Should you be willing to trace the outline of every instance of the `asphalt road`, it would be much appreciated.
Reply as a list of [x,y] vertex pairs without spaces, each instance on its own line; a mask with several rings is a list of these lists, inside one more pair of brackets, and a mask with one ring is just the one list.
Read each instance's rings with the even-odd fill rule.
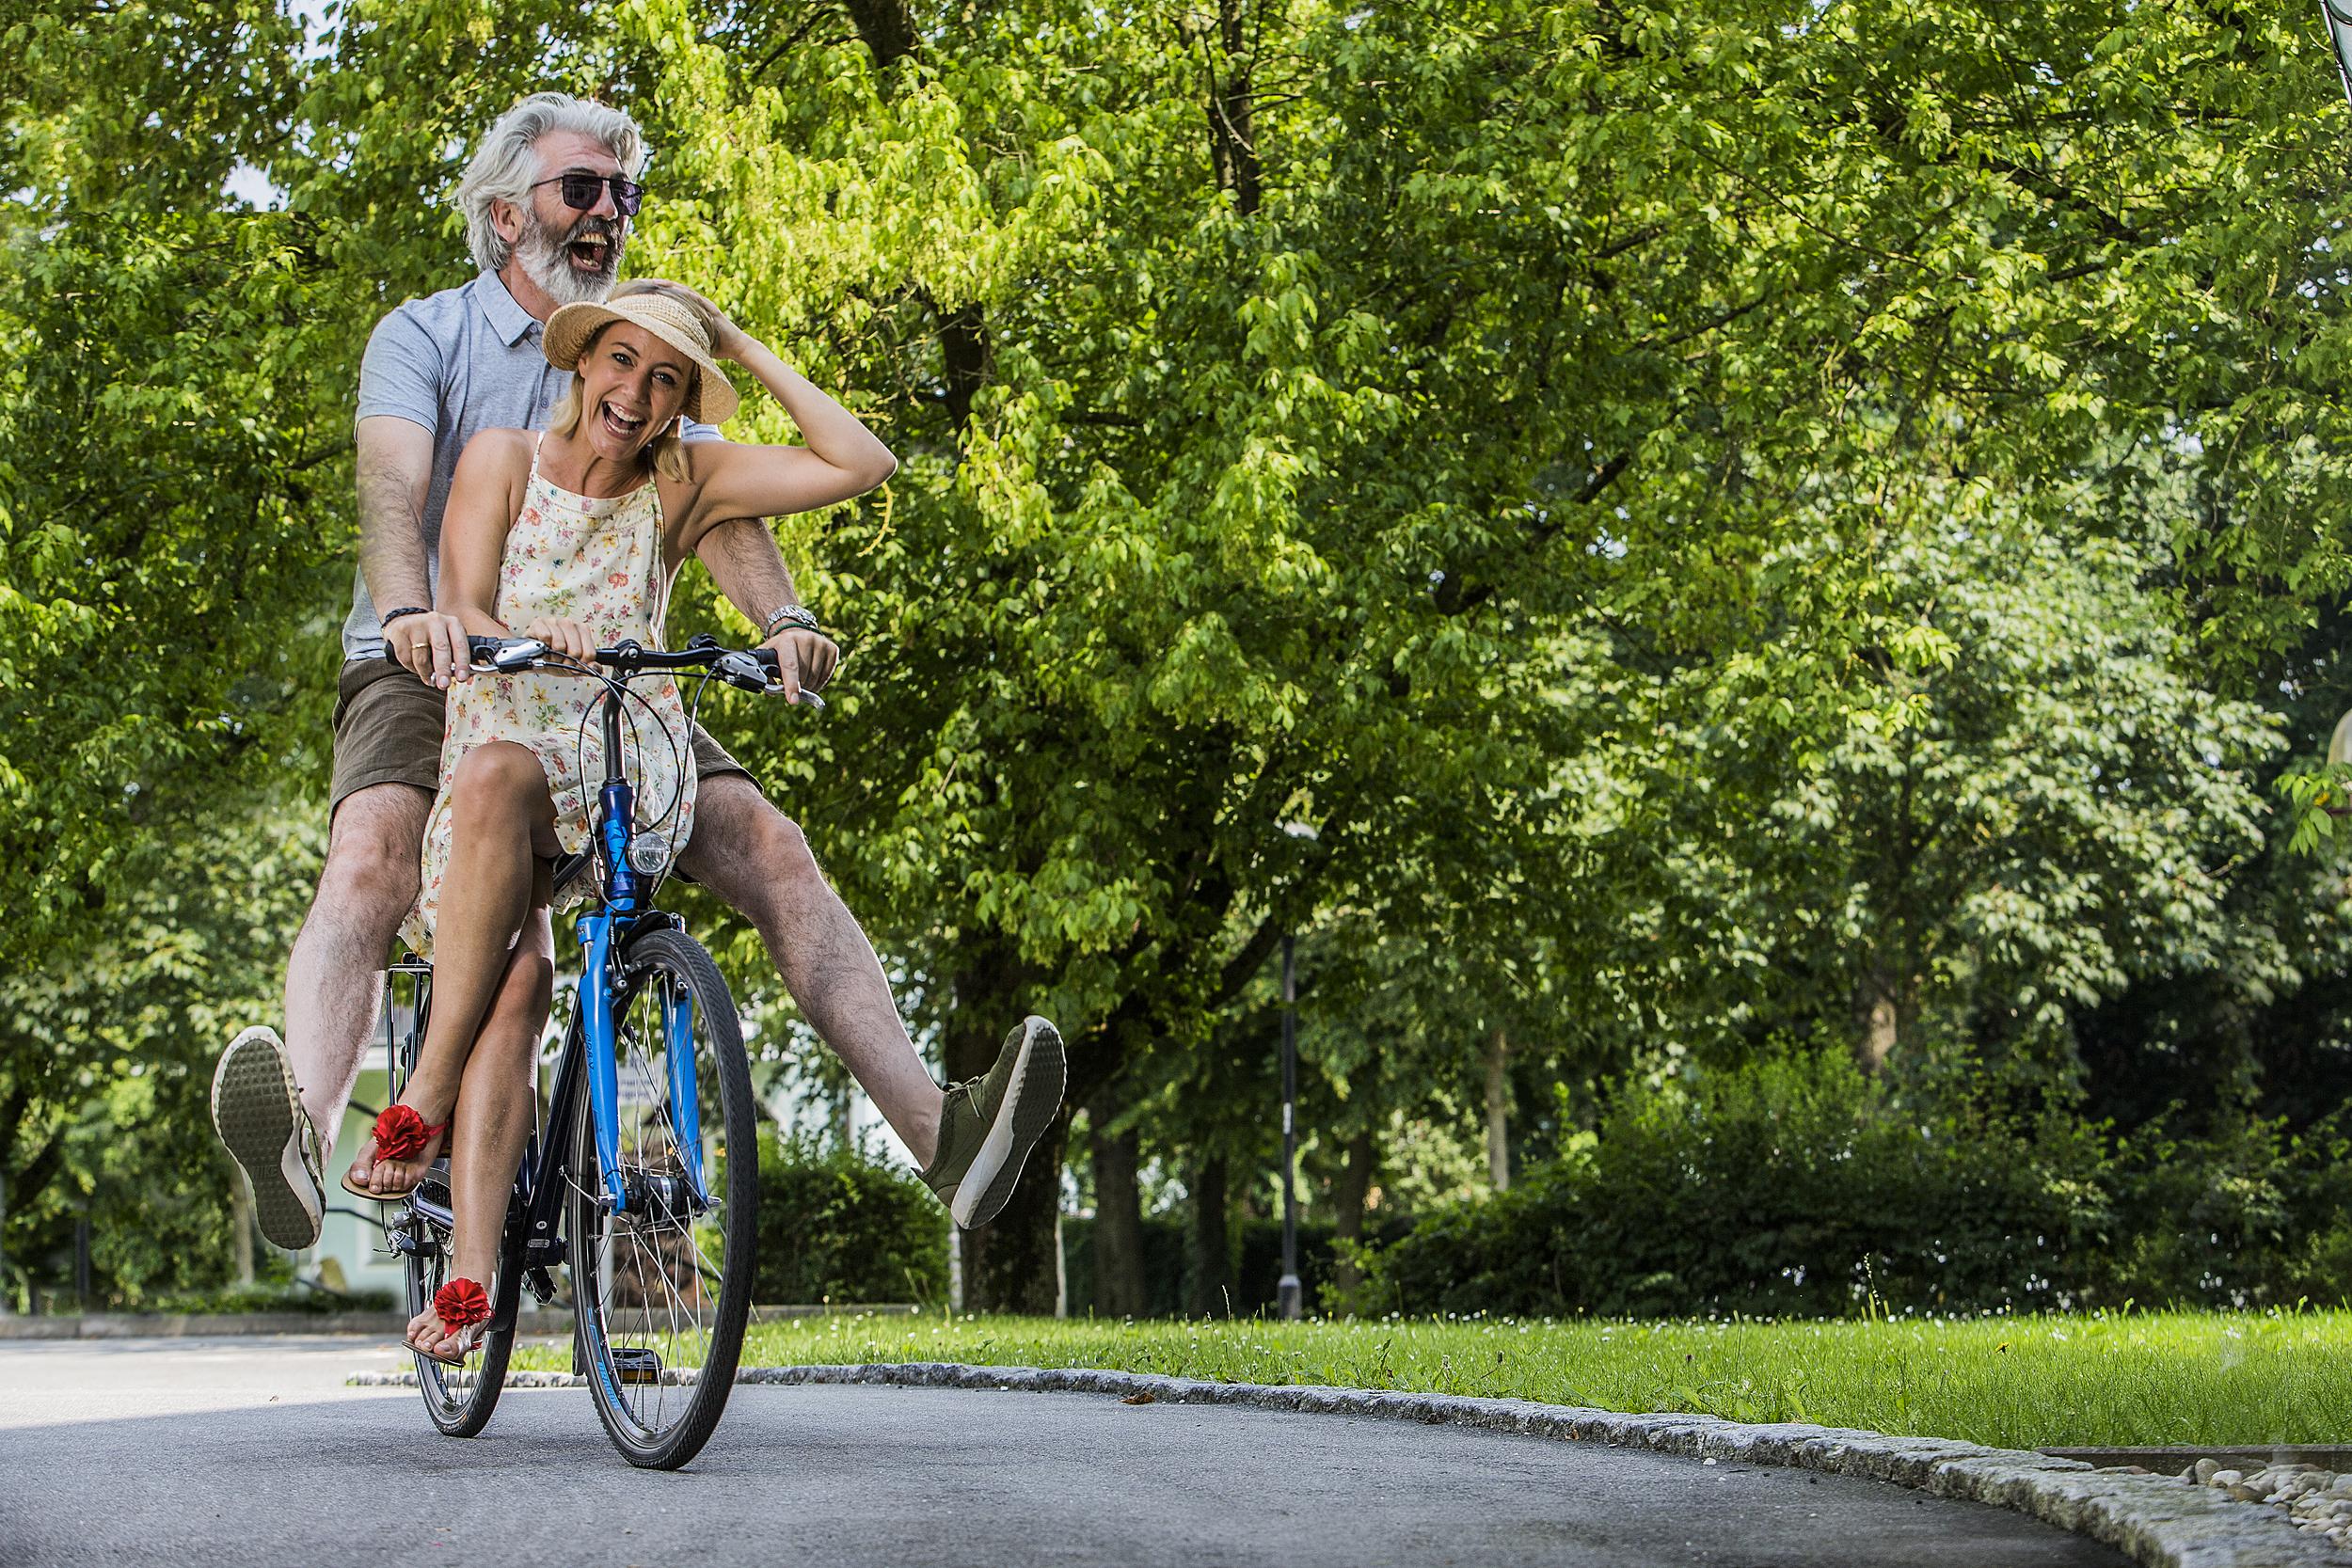
[[1209,1405],[1125,1405],[1106,1396],[851,1386],[739,1386],[711,1447],[679,1475],[632,1471],[608,1446],[584,1391],[509,1390],[485,1435],[469,1443],[433,1433],[412,1390],[345,1388],[345,1372],[398,1365],[379,1341],[284,1339],[0,1343],[0,1566],[76,1563],[399,1568],[449,1564],[944,1565],[1014,1564],[1573,1564],[1582,1568],[1712,1564],[1734,1568],[2027,1568],[2123,1564],[2115,1552],[2001,1510],[1927,1497],[1880,1483],[1438,1426]]

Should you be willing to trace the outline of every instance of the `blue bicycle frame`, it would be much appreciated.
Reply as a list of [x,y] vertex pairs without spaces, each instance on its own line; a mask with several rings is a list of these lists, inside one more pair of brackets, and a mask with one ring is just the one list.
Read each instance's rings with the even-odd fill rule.
[[[608,1214],[645,1208],[652,1195],[632,1189],[621,1159],[616,999],[627,988],[623,967],[630,942],[647,929],[684,929],[679,917],[648,907],[646,879],[632,863],[635,794],[621,767],[622,684],[636,673],[710,667],[733,684],[757,687],[766,650],[736,656],[699,637],[683,654],[660,654],[629,642],[597,653],[597,661],[616,673],[600,705],[605,768],[590,845],[581,855],[564,857],[555,871],[558,886],[594,863],[602,872],[597,906],[575,922],[581,956],[575,1011],[559,1059],[547,1120],[532,1138],[518,1173],[516,1202],[510,1209],[509,1238],[535,1294],[548,1300],[554,1288],[546,1271],[564,1260],[562,1216],[569,1156],[567,1142],[584,1085],[596,1158],[598,1199]],[[709,1208],[701,1128],[691,996],[661,996],[666,1040],[665,1083],[686,1189],[660,1195],[660,1206],[671,1213]],[[475,639],[475,658],[495,668],[519,669],[545,653],[539,645]],[[453,1224],[452,1213],[420,1191],[411,1202],[425,1217],[446,1227]],[[402,966],[429,978],[429,967]],[[803,699],[820,707],[813,692]]]

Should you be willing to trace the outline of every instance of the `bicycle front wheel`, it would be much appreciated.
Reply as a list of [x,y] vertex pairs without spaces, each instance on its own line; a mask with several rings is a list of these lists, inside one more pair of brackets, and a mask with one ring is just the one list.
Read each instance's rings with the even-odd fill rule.
[[602,1190],[589,1096],[582,1094],[570,1142],[569,1255],[580,1355],[603,1424],[624,1457],[640,1467],[676,1468],[694,1457],[713,1431],[731,1391],[751,1302],[757,1196],[757,1146],[750,1078],[733,1002],[706,951],[681,932],[656,929],[629,945],[615,986],[614,1015],[621,1204],[616,1208]]

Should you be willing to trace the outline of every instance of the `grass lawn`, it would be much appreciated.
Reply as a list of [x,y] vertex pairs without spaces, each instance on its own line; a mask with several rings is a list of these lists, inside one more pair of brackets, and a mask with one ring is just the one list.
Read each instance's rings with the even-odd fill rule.
[[[745,1366],[922,1361],[1111,1369],[1228,1382],[1309,1384],[1513,1397],[1631,1412],[1702,1412],[1747,1421],[1793,1420],[1969,1440],[2012,1448],[2344,1442],[2352,1431],[2352,1312],[2308,1311],[2261,1314],[2180,1312],[1831,1323],[1661,1323],[1357,1320],[1284,1323],[1254,1320],[1120,1323],[996,1317],[841,1316],[754,1325],[744,1351]],[[517,1366],[569,1368],[567,1347],[517,1349]]]

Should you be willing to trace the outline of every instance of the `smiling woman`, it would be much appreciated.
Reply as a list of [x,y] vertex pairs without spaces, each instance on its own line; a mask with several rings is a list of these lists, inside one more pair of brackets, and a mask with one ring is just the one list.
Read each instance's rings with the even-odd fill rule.
[[[658,382],[666,374],[672,388],[697,377],[711,390],[706,394],[706,412],[716,405],[717,388],[725,388],[724,405],[731,412],[738,400],[716,365],[622,324],[609,323],[591,331],[584,347],[574,347],[580,334],[568,331],[559,345],[557,327],[549,325],[548,353],[591,359],[598,355],[633,359],[649,355],[667,363],[655,363],[650,373]],[[616,301],[651,294],[691,315],[715,342],[719,314],[697,295],[660,281],[640,279],[621,284],[610,296]],[[664,479],[682,483],[688,479],[684,441],[675,423],[665,423],[647,445],[655,473]],[[551,435],[568,438],[580,431],[583,413],[582,377],[577,375],[550,412],[548,429]],[[649,411],[644,408],[615,409],[610,394],[598,400],[596,414],[615,442],[634,442]],[[724,414],[707,420],[695,415],[698,422],[717,422]]]

